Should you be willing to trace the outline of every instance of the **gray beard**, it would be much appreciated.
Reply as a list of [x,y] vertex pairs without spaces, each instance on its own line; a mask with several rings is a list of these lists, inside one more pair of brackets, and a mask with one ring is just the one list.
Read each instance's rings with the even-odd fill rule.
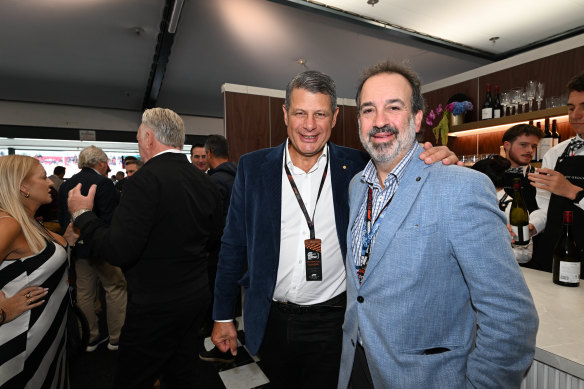
[[[411,148],[415,141],[415,124],[412,116],[409,123],[409,130],[401,134],[395,126],[388,125],[381,127],[377,127],[375,126],[370,130],[365,140],[360,130],[361,126],[359,122],[359,135],[361,143],[370,156],[373,161],[379,163],[384,163],[391,162],[400,155],[406,152]],[[370,142],[371,137],[380,133],[387,133],[395,135],[395,140],[386,142],[379,144],[374,144]]]

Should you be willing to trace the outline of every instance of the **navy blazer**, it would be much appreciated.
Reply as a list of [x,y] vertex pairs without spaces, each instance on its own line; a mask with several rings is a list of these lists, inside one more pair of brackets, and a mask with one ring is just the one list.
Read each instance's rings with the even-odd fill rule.
[[[213,319],[218,320],[233,319],[240,285],[245,287],[244,317],[246,333],[246,346],[253,355],[257,353],[263,339],[277,277],[280,246],[281,210],[283,155],[286,142],[277,147],[259,150],[242,156],[239,162],[221,246],[216,280]],[[337,232],[343,258],[346,254],[346,235],[349,218],[348,187],[351,179],[355,174],[363,169],[369,158],[365,153],[352,149],[335,145],[329,141],[330,169]]]
[[[59,192],[59,222],[64,232],[70,221],[70,216],[67,204],[68,196],[69,191],[74,188],[77,184],[82,183],[81,193],[86,196],[92,184],[97,185],[93,210],[95,214],[107,224],[109,224],[117,206],[119,197],[116,193],[113,182],[108,178],[103,176],[91,168],[85,167],[69,179],[64,181],[60,187]],[[90,258],[91,254],[87,245],[79,243],[75,247],[77,255],[82,258]],[[83,235],[79,240],[83,240]]]

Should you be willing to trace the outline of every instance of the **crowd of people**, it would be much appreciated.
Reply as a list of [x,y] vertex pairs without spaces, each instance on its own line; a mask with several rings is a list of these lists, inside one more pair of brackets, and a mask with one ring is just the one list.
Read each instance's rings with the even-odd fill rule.
[[[115,388],[152,388],[159,379],[169,388],[196,388],[195,360],[231,361],[238,352],[236,319],[244,290],[243,316],[247,350],[262,357],[263,369],[274,388],[371,388],[518,387],[533,358],[539,318],[517,262],[501,201],[510,178],[521,178],[533,220],[530,229],[545,249],[556,233],[557,213],[566,208],[584,215],[584,187],[582,180],[584,149],[584,74],[569,83],[569,121],[577,136],[560,144],[547,153],[541,169],[535,172],[527,166],[542,132],[530,125],[511,127],[502,139],[507,158],[491,158],[471,169],[462,167],[450,149],[417,143],[424,110],[420,79],[411,68],[387,61],[368,68],[360,78],[356,96],[360,140],[366,153],[329,142],[339,112],[334,81],[324,73],[310,70],[297,75],[288,83],[283,111],[288,137],[280,146],[244,154],[237,165],[229,160],[225,137],[213,136],[191,148],[191,162],[181,152],[185,139],[184,121],[172,110],[161,108],[146,109],[136,134],[141,159],[125,160],[127,178],[108,179],[108,156],[92,145],[79,153],[79,172],[63,182],[64,170],[56,168],[50,178],[36,158],[21,156],[0,156],[0,348],[0,388],[67,387],[64,325],[68,304],[66,297],[67,249],[72,248],[77,277],[78,303],[90,323],[89,352],[103,343],[118,354]],[[105,292],[107,334],[100,333],[95,312],[98,279]],[[56,202],[58,213],[38,223],[39,207]],[[209,352],[199,349],[201,332],[209,331],[216,348]],[[61,236],[44,225],[57,220]],[[529,262],[549,266],[550,258],[535,259]],[[583,227],[580,223],[575,234],[582,245]]]

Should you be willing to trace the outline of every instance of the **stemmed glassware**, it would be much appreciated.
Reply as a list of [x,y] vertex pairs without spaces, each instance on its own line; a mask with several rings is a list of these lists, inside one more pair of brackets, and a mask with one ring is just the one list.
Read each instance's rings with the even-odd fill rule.
[[503,107],[503,116],[507,116],[507,107],[509,107],[510,109],[510,115],[512,114],[511,109],[510,92],[509,91],[505,91],[501,93],[501,104]]
[[521,94],[522,90],[520,89],[513,89],[510,91],[511,95],[511,101],[513,108],[513,114],[518,114],[518,106],[521,102]]
[[541,101],[543,100],[544,92],[545,88],[544,83],[538,81],[536,89],[535,98],[537,102],[538,110],[542,109],[541,108]]
[[536,89],[536,85],[537,85],[536,81],[531,80],[527,82],[526,87],[526,91],[529,107],[529,111],[532,111],[533,107],[533,100],[535,99]]

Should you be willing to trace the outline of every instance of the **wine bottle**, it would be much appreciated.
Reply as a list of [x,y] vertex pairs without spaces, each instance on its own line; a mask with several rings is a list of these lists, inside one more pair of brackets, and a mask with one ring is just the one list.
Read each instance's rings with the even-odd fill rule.
[[[536,146],[535,153],[534,151],[532,162],[536,162],[541,161],[540,153],[539,144]],[[539,120],[536,124],[536,126],[541,132],[541,123]]]
[[515,239],[514,245],[526,245],[530,242],[529,225],[529,213],[522,198],[521,191],[521,182],[519,178],[513,178],[513,188],[514,192],[513,197],[513,201],[511,205],[509,221],[513,232],[515,234],[514,241]]
[[492,119],[493,117],[493,103],[491,95],[491,87],[489,83],[487,83],[486,86],[486,93],[485,100],[482,107],[481,118],[483,120],[488,119]]
[[557,131],[557,124],[555,118],[552,122],[552,127],[551,131],[552,139],[552,147],[556,146],[560,141],[560,137]]
[[503,107],[501,103],[500,93],[499,90],[499,86],[495,84],[495,96],[493,106],[493,118],[499,118],[503,116]]
[[581,262],[577,248],[572,233],[572,227],[573,215],[572,211],[564,211],[563,216],[563,225],[562,234],[556,244],[554,249],[553,258],[553,282],[558,285],[574,287],[579,286]]
[[549,119],[545,118],[545,124],[544,137],[540,140],[538,150],[539,148],[539,153],[538,155],[541,161],[547,152],[552,146],[552,141],[553,141],[549,126]]

